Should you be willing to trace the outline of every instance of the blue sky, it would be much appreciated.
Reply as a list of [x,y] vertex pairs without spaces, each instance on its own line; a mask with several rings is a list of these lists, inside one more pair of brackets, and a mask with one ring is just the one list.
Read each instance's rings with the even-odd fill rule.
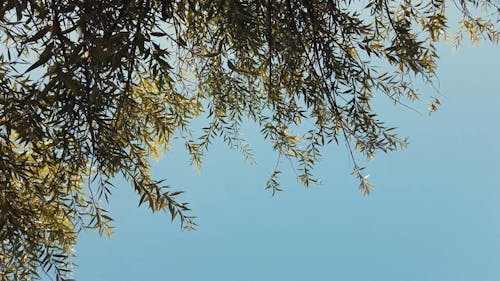
[[[129,184],[116,180],[119,187],[112,196],[110,208],[115,221],[116,233],[111,239],[99,238],[96,232],[81,233],[75,261],[78,265],[75,274],[77,280],[107,281],[120,280],[288,280],[407,280],[500,281],[500,184],[497,179],[500,172],[500,70],[500,49],[484,41],[476,48],[466,44],[454,53],[451,45],[440,45],[439,75],[443,106],[429,118],[426,109],[426,100],[417,106],[423,115],[386,103],[377,105],[377,111],[386,122],[399,128],[401,135],[409,136],[411,144],[404,150],[389,154],[379,154],[367,166],[376,190],[367,198],[358,190],[356,181],[350,174],[352,166],[344,147],[329,146],[315,172],[322,180],[322,185],[305,188],[298,184],[292,171],[288,170],[281,177],[284,191],[273,197],[263,188],[277,158],[255,130],[249,125],[245,133],[256,154],[258,165],[245,164],[243,156],[221,144],[214,145],[208,153],[200,175],[189,165],[183,147],[177,145],[154,166],[154,176],[165,179],[174,187],[188,191],[182,198],[190,203],[200,225],[196,231],[184,232],[164,214],[153,214],[145,208],[136,208],[138,200]],[[422,85],[422,91],[433,94],[430,88]]]

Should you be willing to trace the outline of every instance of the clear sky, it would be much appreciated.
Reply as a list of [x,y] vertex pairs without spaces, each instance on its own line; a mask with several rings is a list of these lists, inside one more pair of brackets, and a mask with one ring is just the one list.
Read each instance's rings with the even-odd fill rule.
[[[181,190],[187,190],[182,199],[190,202],[200,225],[196,231],[184,232],[163,213],[153,215],[145,208],[136,208],[138,200],[129,184],[117,180],[119,187],[113,194],[110,208],[115,221],[116,233],[111,239],[99,238],[96,232],[82,232],[77,250],[75,279],[83,281],[144,280],[216,280],[220,281],[269,280],[305,281],[314,280],[375,280],[500,281],[500,90],[500,48],[484,42],[477,47],[464,46],[454,53],[451,45],[440,45],[439,75],[443,106],[429,118],[426,109],[426,100],[417,106],[422,114],[388,104],[377,105],[377,111],[388,124],[400,127],[399,133],[410,137],[411,144],[407,149],[386,155],[381,153],[367,166],[376,190],[367,198],[358,190],[356,180],[350,176],[352,166],[344,147],[331,147],[325,151],[324,159],[315,171],[322,180],[322,185],[305,188],[298,184],[294,172],[289,170],[281,178],[285,190],[274,197],[263,188],[276,159],[270,148],[249,125],[245,135],[255,151],[258,165],[247,164],[239,153],[219,144],[214,145],[207,155],[201,175],[188,165],[187,156],[182,146],[178,144],[154,166],[154,175]],[[422,86],[423,91],[433,94],[428,87]]]

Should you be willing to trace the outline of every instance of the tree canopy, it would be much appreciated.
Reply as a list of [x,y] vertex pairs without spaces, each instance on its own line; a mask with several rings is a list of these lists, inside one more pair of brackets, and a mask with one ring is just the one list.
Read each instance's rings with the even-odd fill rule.
[[[252,153],[239,131],[244,121],[253,122],[260,127],[263,137],[271,143],[279,158],[289,158],[297,167],[300,182],[307,186],[316,181],[312,174],[313,165],[321,158],[321,147],[331,143],[345,145],[354,162],[353,175],[358,178],[362,192],[368,195],[371,186],[355,158],[355,153],[371,159],[376,151],[388,152],[405,145],[407,140],[398,137],[394,129],[382,122],[372,109],[371,102],[375,96],[386,96],[397,105],[421,99],[412,82],[418,77],[432,84],[436,70],[436,43],[450,36],[447,17],[448,5],[460,11],[459,30],[451,36],[458,46],[464,34],[476,42],[484,38],[497,43],[500,36],[497,27],[500,5],[497,0],[351,1],[347,0],[151,0],[5,0],[0,3],[0,111],[0,280],[30,280],[43,272],[57,280],[68,279],[72,268],[70,260],[80,229],[92,228],[104,235],[112,234],[106,203],[112,191],[111,180],[118,175],[127,179],[138,194],[139,205],[145,204],[153,211],[167,211],[173,220],[178,218],[183,228],[190,229],[196,225],[187,204],[178,200],[179,192],[151,176],[150,160],[160,156],[174,138],[183,139],[194,166],[199,167],[204,153],[214,139],[219,137],[252,161]],[[278,165],[266,185],[273,193],[280,190]],[[200,131],[194,130],[190,124],[197,117],[207,124]],[[430,97],[432,111],[440,101]]]

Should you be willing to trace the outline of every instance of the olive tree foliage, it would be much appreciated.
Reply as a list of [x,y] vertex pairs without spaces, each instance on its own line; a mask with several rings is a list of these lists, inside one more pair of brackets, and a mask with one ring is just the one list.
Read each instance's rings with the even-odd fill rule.
[[[251,151],[239,132],[242,122],[247,119],[261,127],[262,136],[272,144],[278,158],[289,158],[296,167],[300,181],[306,186],[316,181],[310,172],[320,157],[321,147],[333,142],[345,146],[354,161],[354,176],[359,178],[361,190],[367,194],[371,189],[356,159],[358,154],[370,158],[378,151],[392,151],[407,143],[398,137],[393,128],[384,124],[373,111],[370,104],[374,96],[386,96],[397,105],[420,99],[412,81],[418,77],[432,83],[436,68],[436,43],[448,35],[446,10],[456,6],[461,15],[458,33],[452,36],[457,44],[466,33],[474,42],[484,38],[497,43],[499,36],[497,29],[499,2],[495,0],[423,0],[419,1],[282,0],[5,0],[0,3],[0,113],[0,280],[29,280],[43,273],[58,280],[69,279],[72,268],[70,260],[79,230],[96,228],[103,236],[112,234],[106,203],[113,189],[110,180],[118,175],[128,180],[138,195],[139,205],[145,204],[154,212],[162,210],[179,219],[183,228],[191,229],[196,225],[186,203],[177,200],[180,193],[151,176],[150,165],[151,156],[158,157],[174,138],[182,138],[194,164],[198,167],[206,150],[215,137],[219,137],[252,160]],[[278,164],[266,187],[274,192],[280,190]],[[194,132],[189,122],[198,117],[207,121],[202,131]],[[432,99],[431,110],[440,102]]]

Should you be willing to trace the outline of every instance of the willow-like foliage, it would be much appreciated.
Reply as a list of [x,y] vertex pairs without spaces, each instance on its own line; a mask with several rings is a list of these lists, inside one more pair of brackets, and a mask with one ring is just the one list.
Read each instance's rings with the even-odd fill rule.
[[[30,280],[43,272],[57,280],[64,280],[70,277],[72,251],[80,229],[93,228],[105,235],[112,234],[106,203],[113,190],[111,179],[120,176],[128,180],[138,194],[139,204],[145,204],[153,211],[166,211],[186,229],[196,226],[187,204],[178,200],[179,192],[151,177],[150,160],[159,156],[176,136],[183,138],[195,166],[199,166],[206,150],[215,137],[220,137],[251,160],[253,155],[239,132],[243,121],[255,122],[277,153],[278,160],[288,158],[296,165],[300,181],[306,186],[317,180],[310,173],[320,157],[321,147],[331,143],[345,145],[354,161],[353,173],[359,180],[362,191],[368,195],[371,186],[362,173],[363,168],[355,161],[357,153],[370,159],[378,151],[392,151],[406,144],[391,127],[385,125],[372,110],[371,103],[375,96],[387,96],[396,104],[420,99],[412,81],[416,76],[432,83],[436,68],[436,43],[448,35],[446,10],[455,5],[462,14],[458,34],[452,36],[458,45],[465,33],[475,42],[483,38],[496,42],[500,39],[497,29],[499,2],[495,0],[423,0],[419,1],[279,0],[6,0],[0,2],[0,135],[0,280]],[[266,186],[274,192],[280,190],[278,164]],[[194,133],[189,123],[198,116],[206,122],[201,135]],[[431,110],[435,109],[440,100],[433,99]]]

